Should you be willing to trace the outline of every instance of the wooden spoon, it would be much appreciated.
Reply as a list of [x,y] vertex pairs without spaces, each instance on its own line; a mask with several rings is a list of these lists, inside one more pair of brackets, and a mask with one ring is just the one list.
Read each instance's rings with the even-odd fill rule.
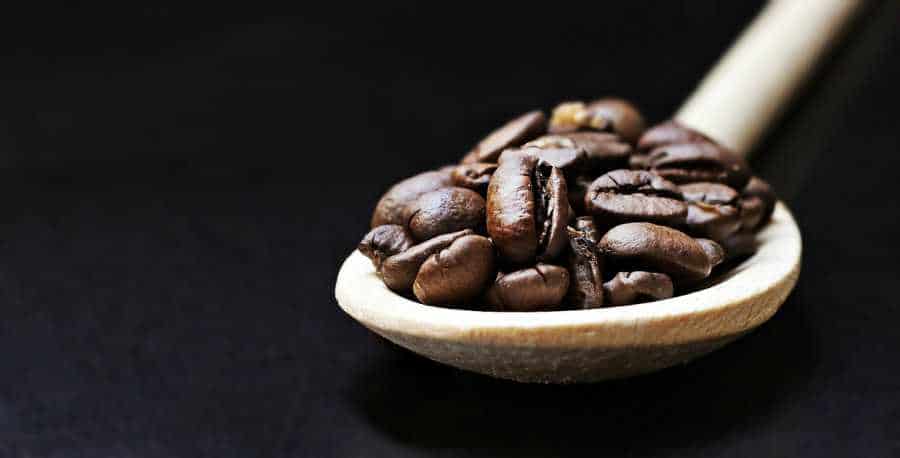
[[[469,311],[428,306],[403,298],[387,289],[375,273],[371,262],[357,251],[347,258],[338,274],[335,295],[342,309],[369,329],[406,348],[437,361],[464,369],[517,381],[555,383],[584,382],[631,376],[664,368],[704,355],[753,330],[776,312],[795,285],[800,271],[801,245],[800,231],[785,204],[778,202],[771,222],[758,235],[759,249],[751,258],[719,277],[711,287],[686,295],[645,304],[588,310],[522,313]],[[742,154],[747,154],[786,104],[863,2],[855,0],[817,0],[813,2],[779,0],[771,1],[705,79],[676,115],[678,120],[705,133]]]

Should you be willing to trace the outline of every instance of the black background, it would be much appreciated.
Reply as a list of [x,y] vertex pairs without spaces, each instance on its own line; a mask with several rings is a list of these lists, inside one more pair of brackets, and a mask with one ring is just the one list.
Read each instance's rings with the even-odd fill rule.
[[752,160],[758,172],[773,183],[792,208],[803,230],[805,253],[800,283],[780,312],[757,332],[695,363],[639,378],[584,386],[533,386],[499,381],[437,365],[379,340],[340,312],[333,298],[333,283],[340,263],[365,231],[372,206],[390,182],[458,159],[481,135],[519,112],[569,99],[614,94],[633,99],[653,122],[669,116],[762,3],[758,2],[639,2],[498,6],[445,4],[353,6],[342,4],[290,16],[240,9],[53,10],[4,15],[0,32],[3,65],[0,74],[0,187],[4,208],[0,237],[0,456],[72,457],[387,456],[896,456],[900,455],[900,367],[898,363],[897,183],[900,178],[900,46],[900,2],[874,3]]

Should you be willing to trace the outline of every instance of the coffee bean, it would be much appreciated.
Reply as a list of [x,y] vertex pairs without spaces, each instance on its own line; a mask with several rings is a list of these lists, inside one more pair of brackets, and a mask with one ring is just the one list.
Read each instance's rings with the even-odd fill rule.
[[646,221],[670,225],[683,224],[687,213],[687,206],[682,200],[681,192],[676,185],[651,172],[645,171],[635,171],[622,169],[610,172],[596,179],[590,186],[585,197],[585,210],[597,218],[598,223],[609,225],[635,221]]
[[745,161],[739,156],[722,147],[710,142],[695,142],[674,144],[657,147],[650,152],[647,161],[649,169],[669,180],[678,183],[707,182],[718,182],[726,184],[736,189],[740,189],[746,184],[750,177],[750,171]]
[[583,131],[543,136],[524,145],[523,147],[534,146],[541,148],[563,148],[584,149],[585,157],[580,167],[581,171],[598,175],[615,169],[626,168],[628,164],[628,159],[632,152],[632,147],[615,134],[600,132]]
[[441,235],[413,246],[384,260],[381,269],[382,278],[386,286],[396,292],[405,293],[410,291],[421,266],[430,256],[446,248],[454,241],[462,237],[473,234],[473,231],[467,229],[453,233]]
[[643,222],[618,225],[611,229],[603,236],[598,245],[605,255],[622,270],[645,270],[666,273],[675,280],[696,281],[706,278],[714,266],[721,262],[725,252],[715,242],[703,239],[695,239],[680,231],[672,228]]
[[747,229],[736,232],[720,242],[722,247],[725,251],[725,260],[732,260],[753,254],[756,250],[757,246],[756,237],[755,233],[750,230]]
[[642,135],[638,143],[638,152],[630,157],[631,167],[635,169],[651,169],[675,183],[707,182],[719,182],[727,184],[736,189],[741,189],[750,177],[749,167],[742,158],[703,134],[674,121],[668,121],[650,129]]
[[565,230],[569,207],[566,195],[566,183],[561,171],[526,151],[518,150],[505,153],[489,185],[487,195],[487,230],[494,242],[502,259],[508,263],[521,265],[538,260],[554,259],[564,249],[566,242]]
[[371,227],[389,224],[398,224],[403,225],[407,224],[408,211],[407,206],[424,193],[452,185],[451,173],[452,169],[443,167],[441,170],[425,172],[401,181],[392,186],[380,199],[371,218]]
[[413,290],[415,297],[422,303],[432,305],[461,305],[479,296],[495,276],[493,245],[486,237],[475,235],[467,235],[454,240],[450,245],[429,257],[420,267],[414,281]]
[[456,187],[447,187],[425,193],[418,197],[415,202],[408,206],[409,213],[408,226],[415,239],[420,241],[429,239],[438,235],[458,231],[464,229],[477,229],[483,227],[485,215],[485,200],[477,193],[469,189]]
[[566,300],[567,305],[577,309],[589,309],[603,306],[604,300],[602,275],[603,277],[603,258],[596,244],[599,237],[592,217],[579,217],[576,221],[574,228],[568,228],[569,245],[568,266],[571,278]]
[[462,164],[454,168],[451,174],[451,178],[454,185],[460,187],[467,188],[477,192],[484,196],[493,173],[497,169],[497,164],[493,163],[471,163],[469,164]]
[[741,226],[747,230],[751,231],[760,226],[764,216],[765,209],[765,205],[761,198],[754,196],[742,197],[739,200]]
[[574,132],[560,135],[573,141],[577,147],[583,148],[587,154],[587,170],[598,175],[616,169],[627,167],[629,158],[633,151],[632,146],[617,135],[609,133],[593,132]]
[[[573,177],[585,169],[587,161],[587,154],[583,149],[576,147],[552,146],[539,147],[529,146],[523,146],[522,153],[534,155],[537,159],[561,170],[566,177]],[[508,151],[512,154],[513,150]],[[531,145],[530,143],[525,145]]]
[[594,129],[616,133],[628,142],[636,142],[645,129],[645,122],[638,109],[630,103],[622,99],[614,98],[604,98],[589,103],[586,107],[586,117],[590,126]]
[[695,241],[699,244],[705,253],[710,264],[714,267],[722,263],[726,258],[726,254],[724,248],[718,243],[712,240],[703,238],[696,238]]
[[541,135],[545,132],[546,117],[541,111],[531,111],[512,120],[491,133],[475,146],[463,159],[462,163],[483,162],[496,163],[502,151],[508,148],[518,146]]
[[535,208],[535,222],[537,230],[537,261],[553,260],[564,250],[567,241],[566,228],[570,206],[567,199],[567,190],[566,183],[561,169],[553,166],[539,159],[533,177]]
[[632,142],[636,141],[643,131],[645,126],[643,118],[638,110],[631,104],[621,99],[609,98],[604,98],[585,104],[581,102],[567,102],[559,105],[553,110],[548,131],[552,134],[568,133],[583,130],[591,130],[615,133],[627,141]]
[[688,211],[686,221],[687,228],[692,234],[718,241],[723,241],[741,228],[742,223],[738,200],[739,194],[729,186],[718,183],[701,183],[684,184],[680,188],[685,200],[688,204]]
[[765,225],[771,218],[777,198],[770,185],[765,181],[757,177],[752,177],[742,191],[740,199],[742,209],[746,209],[743,218],[745,228],[756,230]]
[[553,109],[549,123],[548,132],[554,134],[574,132],[582,128],[581,123],[586,106],[583,102],[577,101],[565,102],[558,105]]
[[381,272],[381,268],[383,261],[389,257],[406,250],[415,243],[409,231],[404,227],[400,225],[384,225],[376,227],[369,232],[358,245],[358,250],[370,259],[375,267],[377,272]]
[[693,129],[687,127],[674,120],[669,120],[653,127],[644,132],[639,139],[637,143],[638,153],[645,154],[658,147],[674,144],[701,142],[715,142],[705,135]]
[[670,277],[664,274],[640,271],[633,272],[620,272],[609,281],[603,284],[609,306],[620,306],[665,299],[674,296],[674,286]]
[[539,263],[532,267],[505,274],[499,274],[485,295],[485,302],[496,310],[505,311],[527,311],[552,310],[559,307],[568,289],[569,283],[569,273],[565,268],[553,265]]

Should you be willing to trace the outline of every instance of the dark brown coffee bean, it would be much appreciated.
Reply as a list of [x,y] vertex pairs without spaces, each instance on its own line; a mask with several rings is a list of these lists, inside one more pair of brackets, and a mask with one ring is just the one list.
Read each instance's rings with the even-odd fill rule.
[[408,223],[410,231],[416,240],[423,241],[439,235],[466,229],[477,229],[483,226],[485,218],[485,201],[479,194],[469,189],[457,187],[447,187],[423,194],[417,198],[415,202],[408,206],[410,213]]
[[756,230],[765,225],[771,218],[777,199],[776,195],[769,184],[763,180],[757,177],[752,177],[741,193],[740,201],[743,213],[744,227],[748,229]]
[[542,260],[551,259],[559,255],[566,243],[565,229],[568,218],[568,206],[565,180],[561,171],[522,149],[505,153],[489,185],[487,195],[487,229],[504,261],[514,264],[524,264],[533,262],[535,258]]
[[452,169],[442,168],[441,170],[425,172],[403,180],[392,186],[380,199],[371,218],[371,227],[389,224],[398,224],[403,225],[407,224],[408,211],[407,206],[424,193],[452,185],[451,173]]
[[593,132],[574,132],[560,135],[573,141],[577,147],[583,148],[587,152],[586,170],[596,175],[620,168],[627,168],[629,158],[633,151],[632,146],[617,135],[609,133]]
[[381,268],[383,261],[389,257],[406,250],[415,243],[410,233],[405,227],[398,225],[384,225],[373,228],[362,240],[358,246],[358,250],[370,259],[375,267],[377,272],[381,273]]
[[588,124],[591,128],[602,131],[612,132],[619,135],[625,140],[632,143],[636,142],[645,129],[645,122],[639,110],[632,104],[622,99],[614,98],[604,98],[589,103],[586,107],[586,115]]
[[584,119],[585,103],[578,101],[562,102],[553,109],[549,123],[548,132],[552,134],[556,134],[574,132],[582,128],[582,122]]
[[603,285],[609,306],[620,306],[665,299],[674,296],[674,286],[670,277],[664,274],[639,271],[633,272],[621,272]]
[[701,247],[706,254],[710,264],[714,267],[722,263],[726,258],[726,254],[724,248],[718,243],[712,240],[703,238],[696,238],[695,241],[700,244]]
[[643,131],[645,125],[642,116],[636,108],[625,100],[613,98],[604,98],[585,104],[581,102],[566,102],[559,105],[554,109],[550,122],[549,133],[554,134],[568,133],[583,130],[590,130],[615,133],[627,141],[632,142],[636,141]]
[[585,210],[597,218],[598,223],[609,225],[635,221],[647,221],[671,225],[683,224],[687,213],[687,206],[682,200],[681,192],[676,185],[651,172],[645,171],[635,171],[622,169],[607,173],[595,180],[590,186],[585,197]]
[[429,257],[419,268],[413,286],[413,293],[420,302],[431,305],[461,305],[481,295],[489,284],[495,277],[494,247],[486,237],[475,235],[468,235],[455,240],[447,247]]
[[603,236],[598,245],[605,255],[624,270],[647,270],[665,273],[677,280],[695,281],[704,279],[709,275],[713,267],[722,261],[724,253],[716,243],[705,239],[695,239],[682,232],[672,228],[648,223],[629,223],[614,227]]
[[[581,149],[585,151],[585,158],[579,165],[580,171],[598,175],[616,169],[628,167],[628,159],[632,152],[632,147],[615,134],[601,132],[581,131],[540,137],[524,145],[523,147],[536,146],[540,148],[564,148]],[[566,171],[569,178],[568,169]]]
[[537,161],[532,155],[520,154],[505,154],[494,174],[488,188],[487,197],[487,230],[495,244],[501,257],[513,263],[526,263],[535,257],[537,246],[537,232],[534,214],[535,201],[532,189],[532,177]]
[[722,147],[710,142],[696,142],[692,143],[681,143],[658,147],[649,153],[648,164],[650,170],[676,183],[711,182],[718,182],[726,184],[736,189],[740,189],[746,184],[750,177],[749,168],[743,158]]
[[603,258],[597,246],[598,234],[592,218],[588,217],[580,217],[576,220],[575,228],[568,228],[569,246],[568,265],[571,278],[566,303],[577,309],[589,309],[603,306],[604,299],[602,278],[603,274]]
[[738,200],[739,194],[729,186],[718,183],[693,183],[680,186],[685,200],[688,204],[688,212],[686,222],[688,230],[693,234],[719,241],[723,241],[741,228],[742,223]]
[[567,176],[574,177],[585,168],[587,157],[586,153],[583,149],[575,147],[549,147],[539,148],[531,146],[529,147],[523,147],[522,152],[536,156],[539,160],[559,169]]
[[498,165],[494,163],[471,163],[469,164],[462,164],[454,168],[451,177],[454,185],[460,187],[467,188],[477,192],[482,195],[485,194],[492,175]]
[[541,111],[531,111],[512,120],[487,136],[463,159],[462,163],[483,162],[496,163],[502,151],[508,148],[518,146],[545,133],[546,117]]
[[569,274],[565,268],[553,265],[539,263],[533,267],[505,274],[499,274],[486,293],[485,298],[487,304],[496,310],[505,311],[527,311],[552,310],[559,307],[568,289],[569,283]]
[[756,234],[749,229],[745,229],[733,234],[720,243],[725,252],[725,260],[731,260],[754,254],[757,248]]
[[473,234],[473,231],[467,229],[453,233],[441,235],[413,246],[399,253],[389,257],[383,261],[381,271],[383,280],[386,286],[396,292],[405,293],[410,291],[421,266],[430,256],[449,246],[452,242],[462,237]]
[[658,147],[673,144],[698,142],[707,141],[715,143],[707,136],[693,129],[687,127],[674,120],[670,120],[652,127],[643,133],[637,143],[637,148],[639,153],[644,154]]
[[716,142],[699,132],[695,130],[683,125],[677,121],[672,120],[654,126],[645,132],[638,141],[637,150],[630,158],[631,168],[636,169],[650,169],[650,152],[658,148],[671,145],[675,145],[687,143],[710,143],[715,144]]
[[552,166],[543,160],[539,160],[534,172],[535,216],[535,222],[538,232],[537,261],[553,260],[564,250],[567,243],[566,227],[567,227],[569,208],[566,183],[561,169]]
[[741,197],[739,201],[740,205],[740,215],[742,228],[749,230],[760,226],[764,216],[765,205],[761,198],[754,196],[747,197]]

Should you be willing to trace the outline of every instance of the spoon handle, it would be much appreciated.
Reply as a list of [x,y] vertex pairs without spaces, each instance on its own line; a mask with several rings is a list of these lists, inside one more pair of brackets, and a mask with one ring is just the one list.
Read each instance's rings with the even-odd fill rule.
[[792,96],[811,74],[817,62],[838,39],[845,27],[864,4],[864,0],[772,0],[743,32],[736,42],[707,75],[674,117],[686,125],[698,129],[742,155],[748,154],[766,130],[784,109]]

